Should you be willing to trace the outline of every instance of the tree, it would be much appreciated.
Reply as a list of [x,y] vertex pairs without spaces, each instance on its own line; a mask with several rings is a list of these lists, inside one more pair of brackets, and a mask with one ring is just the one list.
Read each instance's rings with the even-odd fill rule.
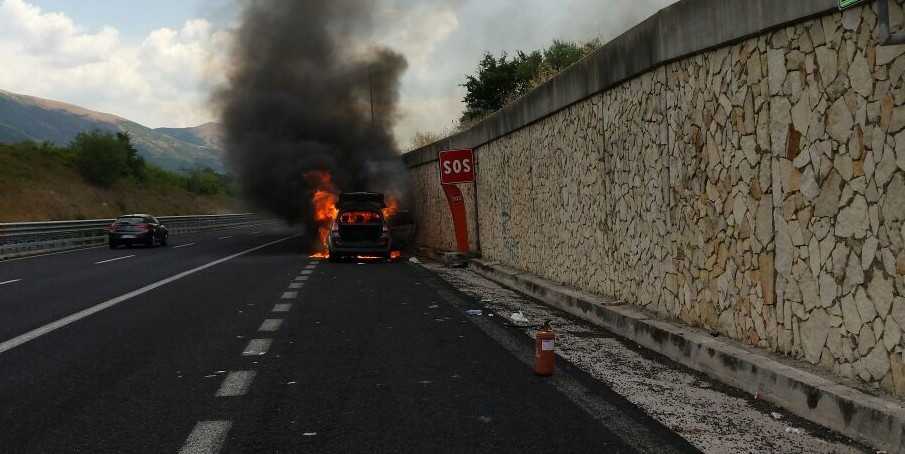
[[130,176],[140,180],[145,179],[145,162],[138,154],[136,149],[132,146],[130,137],[124,133],[113,134],[99,131],[79,133],[70,146],[74,156],[76,166],[83,178],[92,183],[104,187],[110,187],[121,178]]
[[512,59],[504,52],[498,57],[486,52],[479,63],[475,74],[466,76],[466,81],[462,85],[466,90],[465,103],[467,107],[460,120],[461,125],[468,126],[505,106],[551,78],[595,50],[601,45],[597,39],[581,45],[574,42],[555,40],[546,50],[527,53],[518,51]]
[[412,139],[411,146],[410,150],[415,150],[432,144],[438,141],[444,137],[442,135],[435,132],[429,131],[417,131]]

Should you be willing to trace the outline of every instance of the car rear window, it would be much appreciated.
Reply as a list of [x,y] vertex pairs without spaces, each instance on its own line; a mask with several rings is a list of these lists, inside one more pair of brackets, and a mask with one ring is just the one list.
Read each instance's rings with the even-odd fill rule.
[[140,224],[145,222],[143,217],[121,217],[116,220],[117,223],[126,224]]
[[348,211],[340,214],[340,222],[343,224],[371,224],[380,222],[382,220],[382,216],[380,213],[371,211]]

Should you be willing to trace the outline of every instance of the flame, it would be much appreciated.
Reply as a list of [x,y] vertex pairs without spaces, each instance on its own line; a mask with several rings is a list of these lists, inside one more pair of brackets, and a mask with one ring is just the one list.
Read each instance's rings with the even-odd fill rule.
[[391,195],[386,195],[385,200],[386,208],[382,209],[385,220],[389,220],[398,213],[399,209],[399,202],[397,198]]
[[312,171],[305,174],[305,177],[314,189],[312,201],[314,220],[318,227],[319,242],[318,247],[311,256],[313,258],[329,258],[327,241],[332,224],[338,214],[338,210],[336,206],[338,199],[338,191],[332,180],[330,173],[325,171]]
[[401,251],[391,251],[391,254],[390,259],[393,260],[397,259],[401,257]]

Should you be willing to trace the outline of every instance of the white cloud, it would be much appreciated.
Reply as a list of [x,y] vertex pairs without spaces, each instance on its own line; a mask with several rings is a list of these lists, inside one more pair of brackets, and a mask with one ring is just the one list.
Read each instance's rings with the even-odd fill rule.
[[0,5],[0,61],[4,61],[4,68],[0,75],[0,89],[73,103],[87,108],[115,114],[151,127],[168,126],[192,126],[214,119],[206,101],[211,87],[222,81],[223,56],[227,53],[228,33],[216,30],[207,20],[197,19],[188,21],[178,29],[163,28],[153,31],[138,46],[123,43],[116,28],[106,27],[96,31],[85,30],[64,14],[44,11],[22,0],[1,0]]

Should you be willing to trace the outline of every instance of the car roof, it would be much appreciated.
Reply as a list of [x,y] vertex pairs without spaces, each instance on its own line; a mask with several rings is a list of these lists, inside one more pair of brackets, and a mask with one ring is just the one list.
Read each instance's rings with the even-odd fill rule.
[[130,217],[152,217],[154,216],[147,214],[143,214],[137,213],[135,214],[126,214],[119,216],[119,218]]

